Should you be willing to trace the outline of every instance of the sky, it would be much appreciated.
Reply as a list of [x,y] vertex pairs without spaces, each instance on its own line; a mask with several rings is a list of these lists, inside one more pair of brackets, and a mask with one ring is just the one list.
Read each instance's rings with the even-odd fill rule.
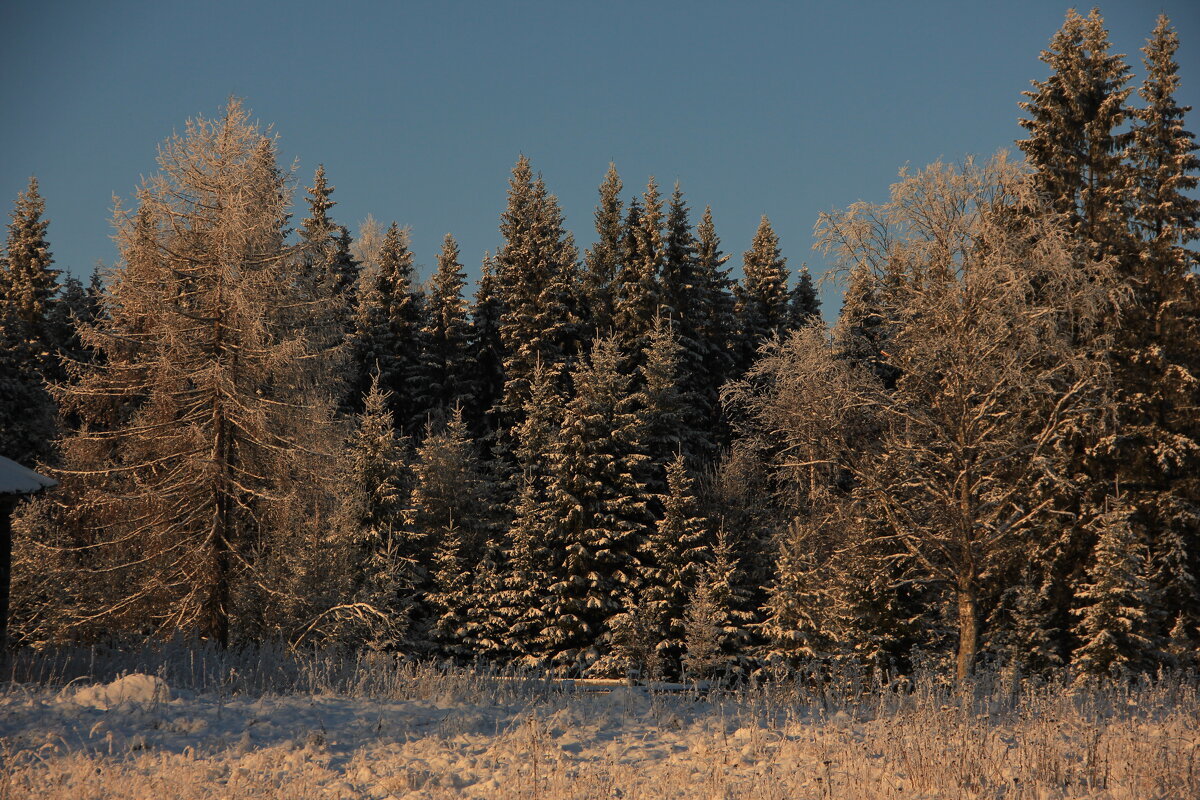
[[[509,172],[524,152],[559,199],[581,249],[595,239],[592,214],[608,162],[615,162],[630,196],[654,176],[666,192],[679,180],[696,219],[709,204],[725,249],[738,267],[763,213],[771,217],[790,267],[824,272],[827,260],[812,248],[816,216],[859,200],[883,201],[900,168],[1016,148],[1020,93],[1050,73],[1038,56],[1065,18],[1066,2],[939,0],[907,2],[560,2],[337,2],[5,0],[0,5],[0,202],[5,219],[32,174],[38,177],[50,220],[49,237],[58,267],[85,278],[98,259],[113,264],[112,198],[131,198],[142,177],[156,172],[156,146],[194,116],[216,116],[230,96],[241,97],[260,123],[273,125],[285,163],[296,165],[298,220],[303,217],[302,192],[322,162],[336,191],[333,218],[355,231],[366,215],[411,226],[414,252],[425,276],[431,271],[444,233],[454,233],[473,279],[485,250],[496,250]],[[1140,82],[1140,49],[1162,11],[1181,34],[1179,102],[1200,107],[1200,4],[1192,0],[1111,0],[1100,6],[1116,52],[1125,53]],[[822,291],[828,317],[841,290],[826,284]],[[1191,113],[1188,129],[1200,132],[1199,112]]]

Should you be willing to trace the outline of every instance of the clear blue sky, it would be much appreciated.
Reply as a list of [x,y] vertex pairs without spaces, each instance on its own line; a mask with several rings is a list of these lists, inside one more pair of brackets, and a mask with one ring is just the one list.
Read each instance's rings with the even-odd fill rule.
[[[417,259],[427,275],[444,232],[454,232],[473,276],[485,249],[495,250],[508,173],[519,152],[525,152],[559,197],[581,247],[591,242],[596,189],[609,161],[615,161],[628,191],[640,191],[651,174],[667,189],[679,179],[695,213],[711,202],[725,250],[739,262],[762,213],[770,215],[792,268],[806,261],[818,273],[825,263],[810,247],[817,213],[862,199],[881,201],[900,166],[993,152],[1017,139],[1020,92],[1049,72],[1037,57],[1065,16],[1066,2],[532,2],[228,2],[6,0],[0,6],[0,200],[5,220],[31,173],[39,177],[52,222],[49,233],[59,267],[86,275],[95,259],[114,260],[110,220],[113,194],[129,199],[141,176],[154,171],[156,145],[194,114],[215,115],[230,95],[242,96],[261,122],[275,124],[286,160],[297,159],[301,188],[322,161],[336,190],[334,217],[354,230],[366,215],[411,226]],[[1160,10],[1169,14],[1181,36],[1181,102],[1200,107],[1200,4],[1193,0],[1122,0],[1101,5],[1114,45],[1141,74],[1139,51]],[[1188,128],[1200,133],[1200,114],[1192,112]]]

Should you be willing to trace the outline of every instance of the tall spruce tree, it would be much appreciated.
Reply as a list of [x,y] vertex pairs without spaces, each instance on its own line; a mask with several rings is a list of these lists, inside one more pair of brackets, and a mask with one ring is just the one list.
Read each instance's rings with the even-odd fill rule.
[[521,422],[530,392],[533,374],[538,364],[550,369],[566,364],[577,355],[579,347],[578,278],[577,253],[572,235],[565,230],[563,217],[556,198],[548,192],[541,177],[534,178],[528,158],[520,156],[510,181],[508,207],[502,215],[500,229],[505,241],[496,256],[497,293],[501,303],[500,337],[503,348],[504,390],[498,407],[501,429],[510,430]]
[[643,426],[637,414],[629,410],[630,378],[620,372],[620,351],[612,338],[595,341],[590,357],[573,372],[575,396],[565,407],[562,425],[551,452],[552,471],[548,496],[554,530],[563,547],[561,576],[551,587],[546,603],[546,623],[540,639],[552,664],[586,670],[611,651],[611,618],[630,608],[638,592],[641,570],[640,555],[651,520],[645,488],[637,477],[644,467]]
[[1200,166],[1194,136],[1184,128],[1184,115],[1191,109],[1179,106],[1174,97],[1179,81],[1175,57],[1179,38],[1162,15],[1143,51],[1147,77],[1138,92],[1146,106],[1134,112],[1129,153],[1134,179],[1133,225],[1139,242],[1139,258],[1128,263],[1132,300],[1123,311],[1114,357],[1118,392],[1118,435],[1104,442],[1105,467],[1117,476],[1126,502],[1134,509],[1133,522],[1148,540],[1154,565],[1154,582],[1162,605],[1150,623],[1162,639],[1177,627],[1193,648],[1200,636],[1200,420],[1194,410],[1200,403],[1200,292],[1193,268],[1197,255],[1188,245],[1200,237],[1200,201],[1187,193],[1195,189]]
[[623,241],[625,233],[622,217],[623,205],[620,196],[623,186],[614,164],[610,164],[599,190],[599,202],[595,210],[596,243],[586,252],[582,291],[586,309],[588,340],[611,334],[614,322],[614,288],[622,258]]
[[737,350],[738,368],[741,372],[749,367],[760,344],[772,336],[785,330],[788,324],[788,275],[785,258],[780,253],[778,237],[773,230],[768,218],[763,215],[749,250],[743,256],[743,278],[736,288],[736,304],[738,346]]
[[820,305],[820,301],[807,266],[803,265],[797,276],[795,284],[790,293],[789,300],[789,325],[793,330],[821,320]]
[[729,256],[723,253],[713,220],[711,207],[707,207],[697,228],[695,273],[699,292],[699,307],[696,312],[697,336],[703,356],[704,371],[696,376],[696,407],[698,411],[697,429],[708,432],[710,449],[715,451],[724,444],[725,435],[719,398],[721,387],[733,375],[734,355],[732,347],[736,321],[734,311],[733,282],[726,266]]
[[618,273],[615,304],[615,333],[628,365],[634,368],[641,365],[661,303],[660,276],[665,256],[662,202],[656,182],[651,178],[640,202],[631,202],[626,222],[626,240],[621,267]]
[[473,429],[482,434],[492,431],[487,419],[500,400],[504,389],[503,347],[500,333],[502,308],[492,259],[489,252],[483,259],[480,277],[471,311],[471,325],[469,333],[469,345],[470,359],[474,366],[474,401],[469,407],[469,416]]
[[419,366],[419,336],[424,296],[415,284],[414,258],[409,246],[409,233],[393,222],[387,230],[380,248],[378,270],[365,276],[356,303],[352,349],[353,356],[352,373],[359,393],[365,391],[372,374],[378,369],[380,384],[389,395],[396,422],[406,432],[419,434],[426,422],[413,395],[412,381]]
[[1030,116],[1019,121],[1030,135],[1017,143],[1035,170],[1035,182],[1055,212],[1063,216],[1090,258],[1127,254],[1127,213],[1130,177],[1122,156],[1129,137],[1122,129],[1127,112],[1129,70],[1121,55],[1110,54],[1107,32],[1097,8],[1084,18],[1071,8],[1064,23],[1040,57],[1053,71],[1045,81],[1033,81],[1033,90],[1022,93],[1029,99],[1019,105]]
[[452,235],[447,234],[437,260],[437,268],[429,283],[428,294],[423,309],[423,323],[419,337],[421,353],[413,383],[414,406],[433,418],[444,418],[456,406],[469,407],[473,399],[472,373],[469,349],[470,325],[463,290],[467,278],[460,263],[458,246]]
[[0,260],[0,453],[23,464],[32,465],[49,458],[55,431],[55,404],[46,389],[46,381],[62,377],[58,359],[61,342],[56,339],[52,318],[56,305],[59,271],[52,267],[53,261],[46,235],[49,221],[44,218],[45,207],[36,178],[31,178],[27,190],[19,194],[10,220],[3,256]]

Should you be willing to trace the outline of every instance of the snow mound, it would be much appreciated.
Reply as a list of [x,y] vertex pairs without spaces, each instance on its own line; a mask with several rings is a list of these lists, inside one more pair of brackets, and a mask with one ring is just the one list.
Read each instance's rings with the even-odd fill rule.
[[111,683],[93,685],[78,689],[70,699],[77,705],[90,707],[105,711],[125,703],[131,703],[145,706],[170,700],[170,690],[168,684],[159,677],[136,673],[119,678]]

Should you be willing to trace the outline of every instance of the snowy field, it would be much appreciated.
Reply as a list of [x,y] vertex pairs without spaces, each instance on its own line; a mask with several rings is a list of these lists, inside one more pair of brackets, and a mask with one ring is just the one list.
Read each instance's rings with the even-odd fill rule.
[[1200,708],[1195,685],[1176,681],[1128,690],[1081,694],[1050,688],[1018,696],[993,685],[965,695],[926,680],[903,689],[864,690],[848,678],[824,687],[807,680],[730,692],[670,691],[517,678],[329,654],[298,657],[268,652],[220,654],[177,650],[171,653],[104,656],[83,652],[21,657],[8,673],[15,679],[0,685],[0,799],[183,798],[691,798],[1130,798],[1200,798]]

